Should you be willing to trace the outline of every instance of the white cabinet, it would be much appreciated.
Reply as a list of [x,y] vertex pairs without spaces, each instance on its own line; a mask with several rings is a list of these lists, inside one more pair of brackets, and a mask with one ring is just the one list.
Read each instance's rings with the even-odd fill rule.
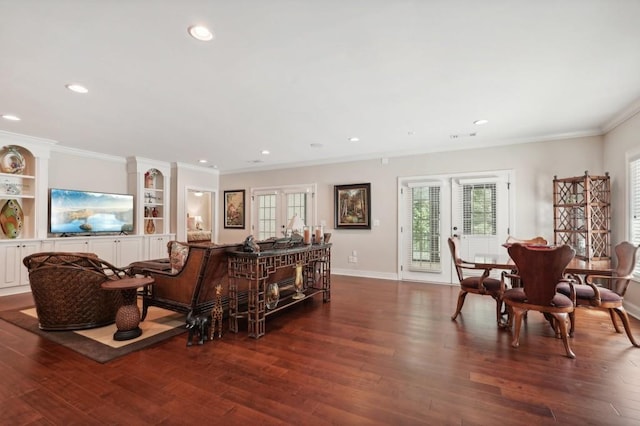
[[63,252],[73,252],[86,253],[90,251],[89,242],[88,238],[61,238],[54,241],[54,251]]
[[63,238],[55,240],[54,245],[54,251],[80,252],[85,253],[87,252],[94,253],[102,259],[118,267],[125,267],[135,261],[143,260],[143,253],[142,238],[135,236],[110,236],[108,237]]
[[90,251],[96,254],[102,259],[118,267],[125,267],[131,263],[142,259],[142,253],[141,238],[137,237],[111,237],[107,238],[97,238],[89,240],[89,245]]
[[21,292],[20,287],[29,285],[27,268],[23,266],[22,259],[29,255],[40,251],[40,241],[32,241],[22,240],[7,242],[3,241],[0,245],[0,295],[5,294],[2,290],[9,288],[14,288],[15,292]]
[[147,236],[145,237],[146,241],[146,251],[145,260],[153,259],[168,258],[167,243],[175,238],[173,237],[175,236],[167,234],[168,235],[161,235]]

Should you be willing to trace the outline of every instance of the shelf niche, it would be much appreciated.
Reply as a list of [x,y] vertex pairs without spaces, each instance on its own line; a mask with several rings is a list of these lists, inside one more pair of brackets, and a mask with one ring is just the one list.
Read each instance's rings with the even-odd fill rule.
[[136,197],[136,234],[142,235],[169,234],[169,216],[170,206],[168,189],[170,184],[170,165],[130,156],[127,160],[129,189]]

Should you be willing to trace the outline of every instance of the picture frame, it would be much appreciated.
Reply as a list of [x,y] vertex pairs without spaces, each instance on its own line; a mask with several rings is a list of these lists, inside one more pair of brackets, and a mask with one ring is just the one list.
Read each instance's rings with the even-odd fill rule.
[[224,192],[224,228],[239,229],[245,229],[245,190],[229,190]]
[[334,185],[335,229],[371,229],[371,183],[359,183],[361,184]]

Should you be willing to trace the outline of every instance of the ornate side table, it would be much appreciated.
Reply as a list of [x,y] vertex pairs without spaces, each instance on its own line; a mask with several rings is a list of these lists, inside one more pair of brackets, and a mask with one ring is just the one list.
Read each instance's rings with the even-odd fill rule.
[[101,285],[104,290],[120,290],[124,301],[116,313],[116,324],[117,330],[113,335],[114,340],[119,341],[132,339],[140,336],[143,331],[139,328],[140,318],[140,311],[137,304],[137,289],[148,285],[154,282],[153,278],[149,277],[131,277],[107,281]]

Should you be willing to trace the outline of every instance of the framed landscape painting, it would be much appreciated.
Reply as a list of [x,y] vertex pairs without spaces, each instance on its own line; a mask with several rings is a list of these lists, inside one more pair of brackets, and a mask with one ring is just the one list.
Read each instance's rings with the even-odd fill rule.
[[228,228],[245,229],[245,190],[231,190],[229,191],[224,191],[224,228]]
[[371,229],[371,198],[370,183],[361,183],[363,184],[337,185],[334,186],[335,224],[336,229],[342,228],[351,229]]

